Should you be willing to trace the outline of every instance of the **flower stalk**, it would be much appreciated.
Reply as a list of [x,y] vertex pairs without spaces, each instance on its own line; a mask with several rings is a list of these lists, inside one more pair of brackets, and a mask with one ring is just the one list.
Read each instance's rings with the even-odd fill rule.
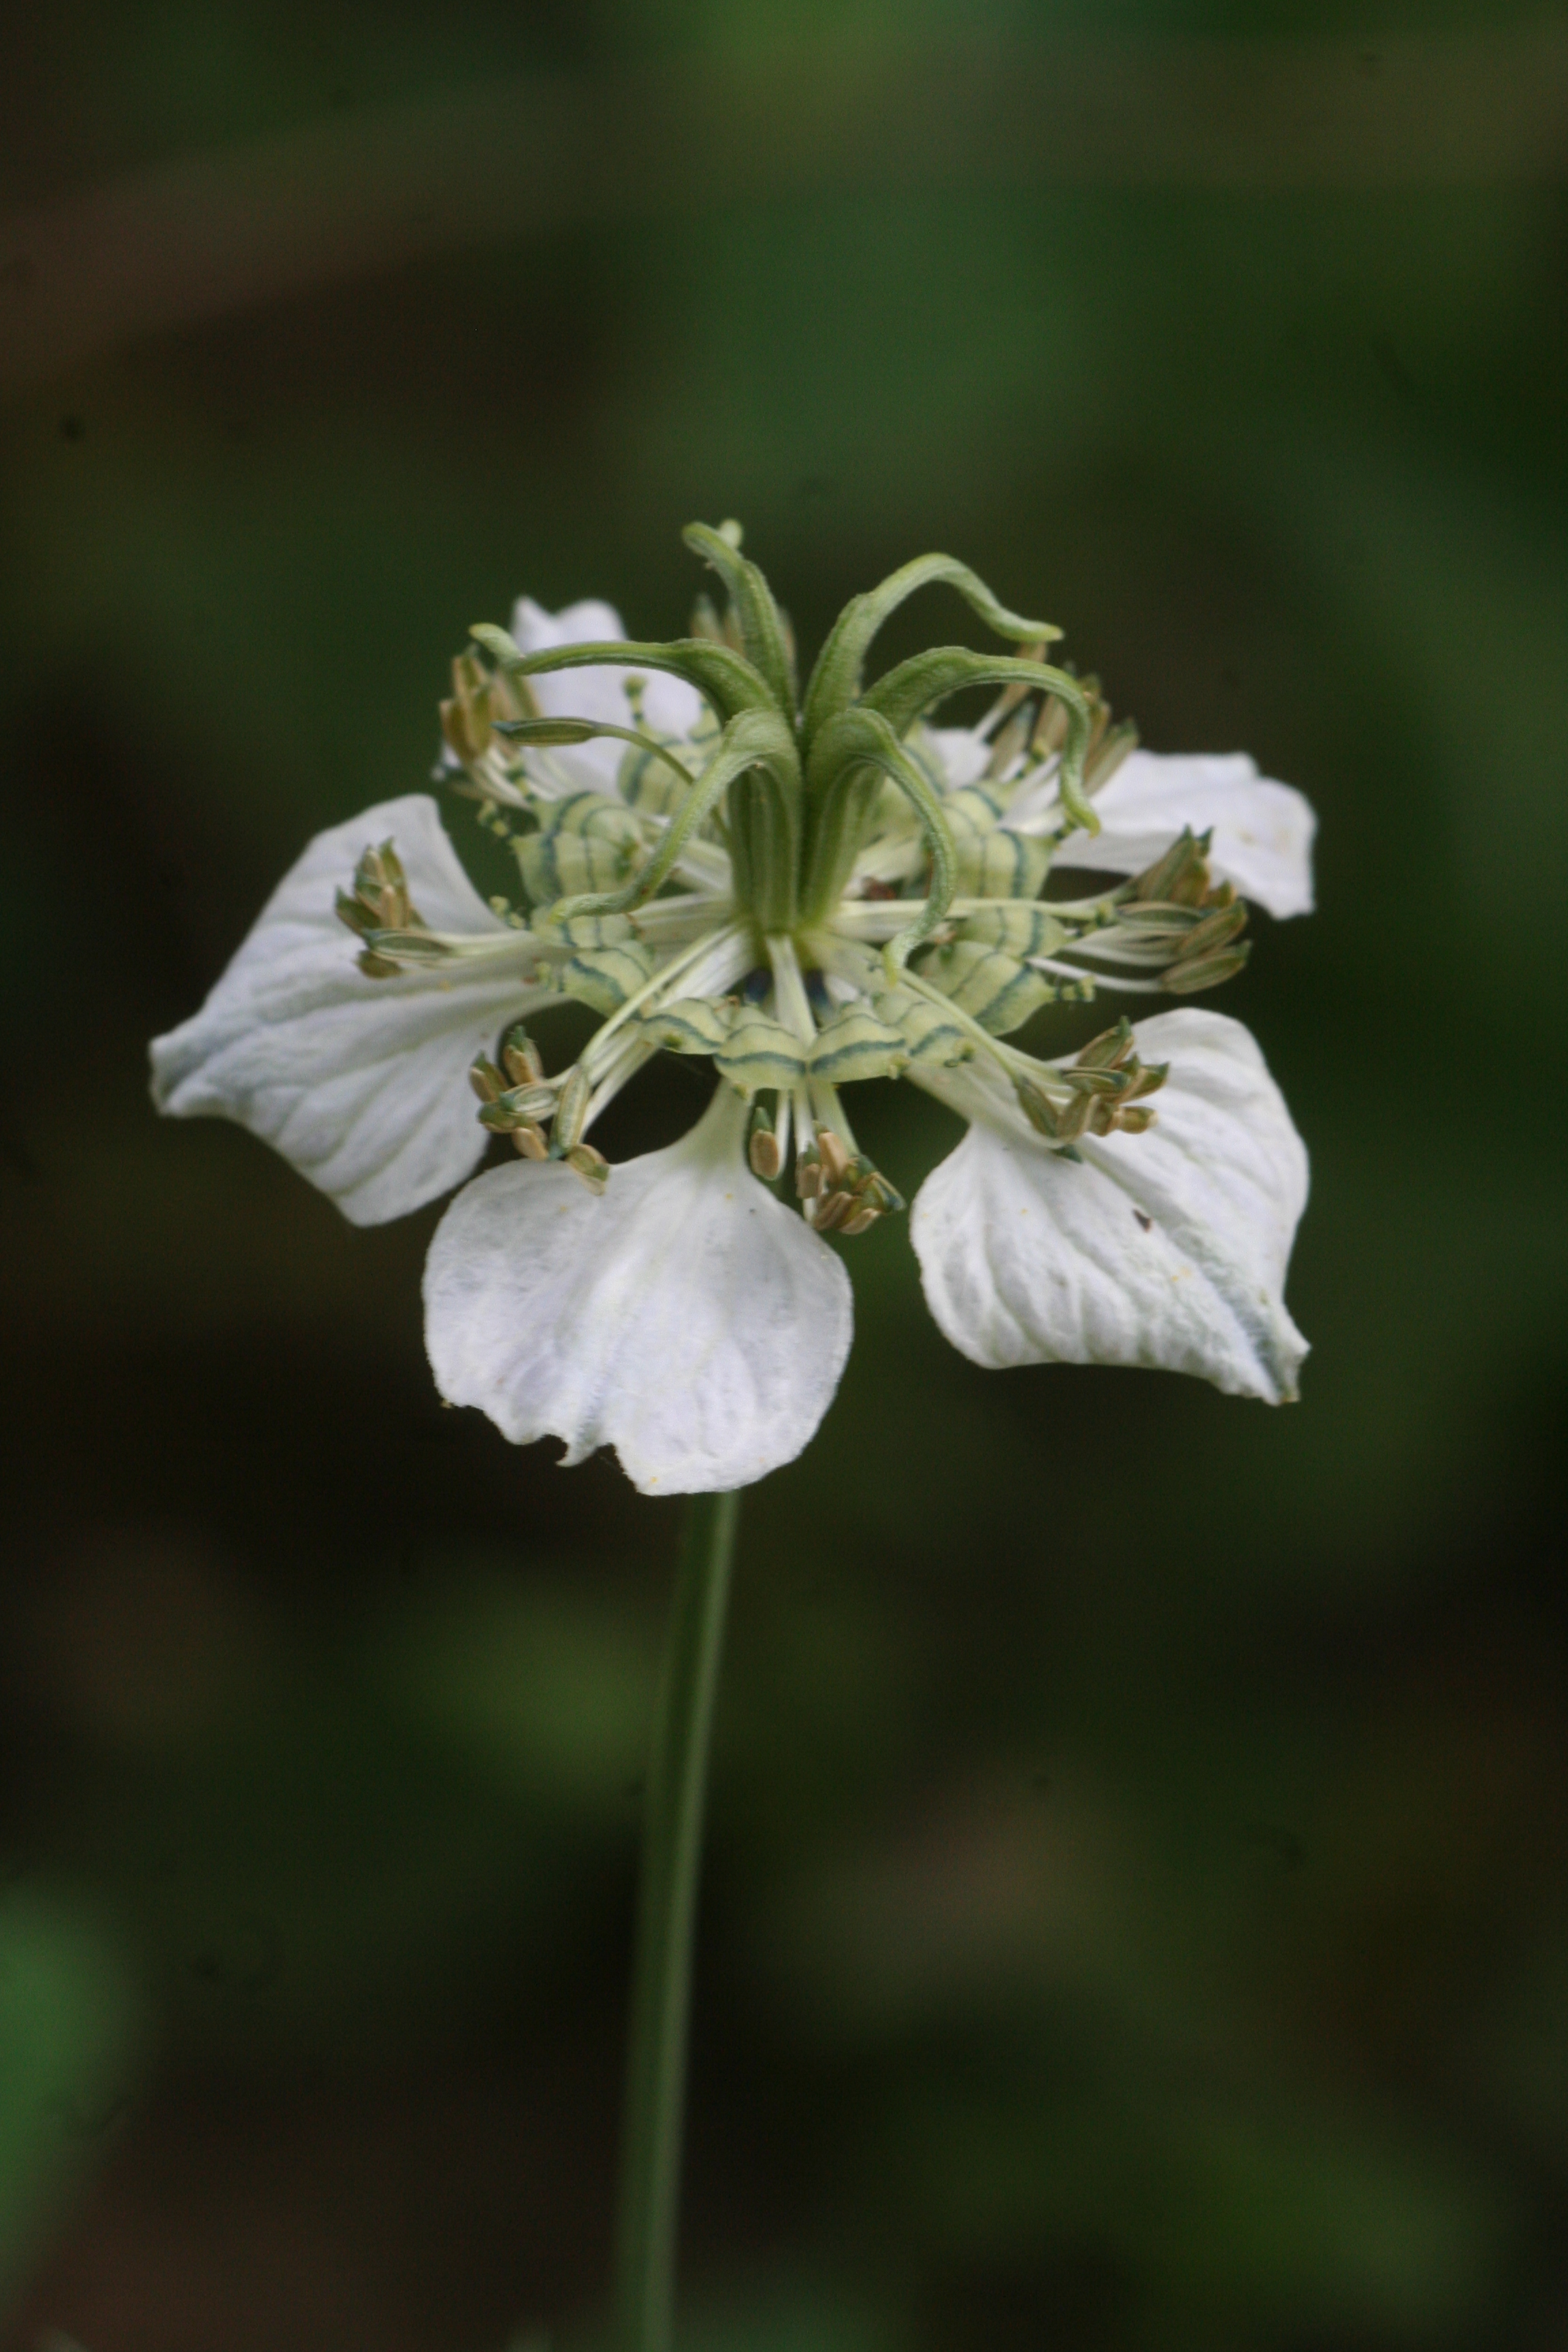
[[692,1496],[673,1601],[648,1771],[635,1952],[616,2261],[617,2352],[669,2352],[673,2338],[676,2246],[693,1945],[710,1733],[740,1501],[738,1490]]

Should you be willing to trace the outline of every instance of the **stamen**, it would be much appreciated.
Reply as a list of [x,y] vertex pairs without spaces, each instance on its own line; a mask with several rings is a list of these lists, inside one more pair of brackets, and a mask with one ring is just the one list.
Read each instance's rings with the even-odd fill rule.
[[829,1189],[839,1189],[843,1184],[851,1165],[850,1155],[838,1137],[830,1127],[818,1123],[815,1130],[818,1152],[825,1180]]
[[781,1091],[776,1099],[775,1133],[781,1168],[788,1163],[793,1129],[795,1124],[794,1114],[794,1097],[789,1091]]
[[602,1195],[606,1187],[611,1171],[607,1160],[591,1145],[580,1141],[560,1156],[564,1162],[595,1196]]
[[662,966],[605,1022],[585,1048],[582,1059],[596,1076],[609,1039],[658,1000],[685,994],[712,995],[725,992],[744,969],[745,950],[739,927],[730,926],[700,940]]
[[563,1159],[580,1141],[585,1126],[591,1093],[591,1081],[580,1061],[569,1073],[561,1090],[550,1150],[552,1158]]
[[778,1176],[782,1166],[782,1156],[772,1117],[760,1098],[752,1105],[748,1137],[748,1158],[752,1172],[763,1181],[772,1181]]
[[626,1037],[621,1042],[619,1050],[594,1090],[584,1123],[584,1133],[596,1121],[609,1104],[658,1050],[656,1041],[638,1034]]
[[514,1085],[538,1085],[543,1081],[544,1068],[542,1057],[524,1026],[519,1023],[509,1031],[502,1045],[502,1060]]
[[1250,942],[1244,942],[1236,949],[1173,965],[1164,972],[1162,984],[1168,992],[1193,993],[1219,984],[1237,975],[1246,965],[1250,954]]

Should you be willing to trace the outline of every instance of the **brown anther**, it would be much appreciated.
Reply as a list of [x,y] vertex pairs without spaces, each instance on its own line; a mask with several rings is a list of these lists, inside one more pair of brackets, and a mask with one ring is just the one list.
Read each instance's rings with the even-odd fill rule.
[[851,1215],[857,1213],[857,1205],[846,1192],[831,1191],[817,1198],[809,1213],[811,1223],[817,1232],[824,1233],[835,1230],[845,1223]]
[[804,1201],[815,1200],[823,1191],[823,1171],[820,1154],[813,1144],[803,1144],[795,1155],[795,1178],[797,1196]]
[[1016,1082],[1016,1099],[1032,1127],[1050,1142],[1060,1145],[1072,1142],[1087,1128],[1095,1098],[1089,1091],[1078,1090],[1064,1103],[1056,1103],[1042,1088],[1023,1078]]
[[1131,1024],[1125,1015],[1113,1026],[1100,1034],[1081,1048],[1075,1060],[1079,1067],[1115,1067],[1123,1064],[1132,1048]]
[[847,1239],[856,1237],[868,1230],[880,1218],[881,1211],[870,1202],[863,1202],[845,1219],[840,1229]]
[[595,1147],[581,1141],[573,1146],[563,1155],[565,1163],[579,1179],[595,1194],[601,1194],[606,1186],[610,1171],[608,1162]]
[[778,1176],[782,1166],[782,1155],[777,1136],[772,1129],[753,1128],[748,1140],[748,1160],[752,1172],[763,1181],[772,1181]]
[[521,1156],[535,1161],[542,1161],[548,1159],[549,1153],[548,1140],[543,1129],[534,1121],[526,1119],[511,1131],[511,1139],[516,1150]]
[[828,1127],[819,1124],[816,1129],[816,1142],[826,1180],[830,1188],[840,1186],[851,1165],[850,1156],[840,1138]]
[[497,671],[488,676],[487,684],[493,719],[514,721],[521,718],[539,715],[539,707],[530,681],[522,678],[510,679],[502,672]]
[[1202,907],[1211,884],[1207,862],[1212,838],[1212,828],[1194,838],[1192,857],[1173,886],[1168,895],[1175,903],[1194,908]]
[[367,977],[376,980],[388,979],[398,976],[401,968],[396,962],[368,949],[362,951],[356,959],[359,970]]
[[1158,1115],[1153,1108],[1142,1105],[1121,1105],[1117,1108],[1116,1123],[1122,1131],[1132,1134],[1143,1133],[1157,1122]]
[[1068,716],[1066,707],[1055,695],[1046,697],[1034,730],[1031,748],[1043,757],[1058,749],[1065,743],[1068,730]]
[[1085,761],[1085,788],[1091,793],[1100,791],[1138,743],[1138,730],[1131,721],[1122,721],[1110,729],[1095,740]]
[[467,765],[482,757],[492,739],[489,677],[473,654],[456,655],[450,667],[454,696],[439,704],[443,736],[457,757]]
[[1206,861],[1208,836],[1195,837],[1187,827],[1160,859],[1134,878],[1131,894],[1135,900],[1149,903],[1189,905],[1200,904],[1208,887]]
[[335,896],[334,910],[339,920],[353,931],[362,937],[376,928],[370,911],[357,894],[352,896],[339,888]]
[[1221,984],[1239,972],[1247,961],[1250,950],[1248,942],[1243,942],[1240,946],[1189,961],[1184,960],[1168,969],[1162,976],[1161,986],[1173,992],[1191,993]]
[[1119,1098],[1128,1092],[1132,1083],[1132,1075],[1120,1067],[1082,1067],[1075,1065],[1058,1072],[1061,1080],[1079,1094],[1091,1097]]
[[501,1072],[482,1054],[471,1064],[468,1074],[471,1087],[482,1104],[496,1102],[506,1090]]
[[1214,909],[1196,923],[1181,942],[1181,961],[1187,962],[1226,946],[1245,929],[1247,919],[1247,910],[1244,903],[1235,902],[1229,906]]
[[509,1075],[516,1085],[536,1085],[542,1082],[544,1073],[542,1059],[526,1030],[520,1024],[508,1032],[502,1046],[502,1059]]
[[442,699],[438,706],[439,721],[444,740],[456,757],[466,765],[478,760],[488,747],[490,738],[488,722],[481,732],[476,722],[476,714],[458,699]]
[[1020,1107],[1032,1128],[1038,1133],[1049,1139],[1056,1139],[1060,1131],[1060,1113],[1043,1090],[1026,1080],[1018,1080],[1016,1084],[1016,1095]]
[[[995,735],[984,774],[987,781],[997,780],[1026,747],[1030,731],[1029,713],[1026,710],[1016,710]],[[1021,688],[1016,689],[1020,696],[1029,689]]]
[[1069,1144],[1085,1131],[1096,1098],[1086,1092],[1077,1096],[1060,1110],[1057,1140]]

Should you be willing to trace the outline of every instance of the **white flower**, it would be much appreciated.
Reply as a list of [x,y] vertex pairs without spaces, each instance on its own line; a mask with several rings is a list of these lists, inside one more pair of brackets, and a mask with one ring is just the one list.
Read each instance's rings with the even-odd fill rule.
[[[729,592],[725,619],[700,604],[689,640],[634,645],[609,606],[584,603],[552,617],[527,601],[455,664],[439,776],[470,799],[514,862],[520,903],[479,898],[426,795],[384,803],[310,844],[196,1017],[153,1046],[155,1099],[171,1113],[219,1112],[254,1128],[361,1223],[403,1213],[463,1181],[491,1135],[510,1135],[521,1158],[464,1186],[437,1227],[426,1276],[426,1344],[444,1396],[482,1407],[511,1440],[562,1437],[568,1463],[607,1443],[646,1492],[710,1490],[749,1483],[801,1452],[833,1397],[850,1340],[849,1286],[825,1234],[854,1237],[904,1203],[857,1148],[840,1089],[870,1077],[909,1076],[972,1122],[917,1200],[911,1226],[928,1301],[947,1337],[982,1365],[1066,1360],[1178,1369],[1274,1402],[1291,1395],[1304,1346],[1282,1303],[1286,1262],[1306,1193],[1306,1156],[1255,1044],[1237,1023],[1190,1008],[1104,1029],[1077,1052],[1042,1059],[1005,1040],[1039,1008],[1114,992],[1188,994],[1226,980],[1244,961],[1245,896],[1283,916],[1310,907],[1311,813],[1238,756],[1163,760],[1137,750],[1092,690],[1041,659],[1050,630],[1010,614],[950,558],[923,558],[846,608],[801,696],[786,627],[732,527],[688,533]],[[610,1171],[587,1133],[633,1074],[664,1050],[710,1057],[720,1082],[710,1108],[682,1143]],[[1022,652],[994,657],[942,646],[862,685],[865,655],[882,620],[919,585],[945,580]],[[550,1075],[524,1023],[569,995],[603,1016],[577,1060]],[[960,685],[990,682],[1002,696],[978,728],[931,728],[924,714]],[[1073,898],[1046,886],[1072,866],[1128,878]],[[768,1190],[793,1160],[798,1216]]]

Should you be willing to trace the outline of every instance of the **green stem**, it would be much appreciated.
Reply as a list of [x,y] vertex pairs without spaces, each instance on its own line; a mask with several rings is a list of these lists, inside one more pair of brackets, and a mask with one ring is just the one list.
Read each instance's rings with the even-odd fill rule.
[[675,2262],[692,1952],[710,1730],[740,1498],[731,1492],[693,1496],[678,1573],[649,1768],[634,1966],[631,2023],[616,2251],[618,2352],[669,2352],[673,2341]]

